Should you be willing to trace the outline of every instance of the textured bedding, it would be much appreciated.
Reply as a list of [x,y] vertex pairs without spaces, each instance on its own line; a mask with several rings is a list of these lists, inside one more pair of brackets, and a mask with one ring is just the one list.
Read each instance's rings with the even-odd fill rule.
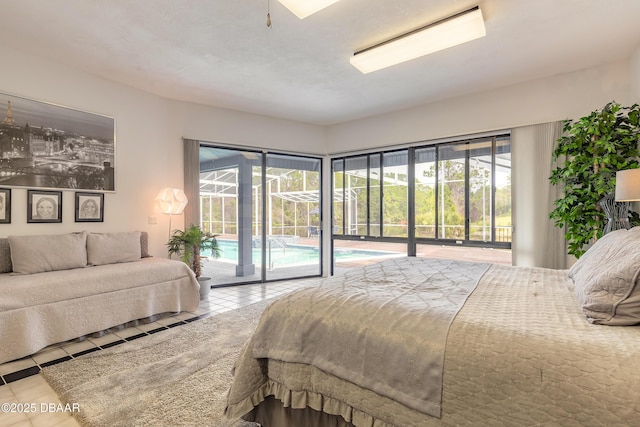
[[185,264],[179,261],[155,258],[146,258],[138,261],[24,275],[0,274],[0,363],[32,354],[48,345],[72,339],[131,321],[148,317],[155,314],[196,309],[199,302],[199,286],[193,274]]
[[[271,394],[286,406],[296,408],[306,407],[337,415],[356,426],[377,426],[540,425],[635,425],[640,417],[640,328],[594,325],[587,321],[576,299],[574,286],[566,271],[492,265],[484,275],[451,324],[446,341],[442,387],[441,417],[435,417],[404,404],[398,400],[345,380],[312,364],[253,357],[253,341],[249,341],[238,360],[233,384],[228,397],[227,414],[252,420],[252,410]],[[433,260],[412,258],[407,262],[417,265]],[[404,365],[411,373],[412,365],[408,363]]]
[[252,344],[253,357],[308,364],[365,388],[398,401],[411,408],[436,416],[440,415],[442,369],[446,339],[450,323],[489,265],[450,260],[435,260],[430,263],[415,263],[406,257],[370,267],[363,272],[351,272],[338,279],[328,280],[318,287],[309,288],[278,300],[266,309],[256,330]]

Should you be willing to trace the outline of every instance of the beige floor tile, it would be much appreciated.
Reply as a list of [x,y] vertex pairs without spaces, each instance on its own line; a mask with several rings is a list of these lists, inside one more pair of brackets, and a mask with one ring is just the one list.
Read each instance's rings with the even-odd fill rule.
[[207,313],[211,311],[211,308],[209,307],[205,308],[199,307],[194,313],[197,315],[201,315]]
[[35,361],[39,364],[45,363],[51,361],[68,356],[68,354],[61,348],[54,348],[44,352],[38,353],[32,356]]
[[182,312],[174,317],[175,320],[177,321],[182,320],[186,320],[191,319],[196,316],[194,313],[190,312]]
[[176,317],[168,317],[157,320],[156,323],[164,325],[170,325],[180,321],[181,320],[174,318]]
[[15,398],[13,394],[13,392],[9,386],[5,385],[4,386],[0,386],[0,403],[8,403],[14,400],[15,400]]
[[[61,425],[63,423],[67,423],[71,421],[75,422],[72,415],[70,413],[62,411],[58,411],[58,407],[56,403],[52,408],[47,404],[43,411],[35,416],[30,418],[31,423],[33,427],[52,427]],[[68,425],[74,425],[73,423]],[[76,425],[78,425],[76,421]]]
[[117,332],[114,334],[122,338],[128,338],[142,333],[144,332],[140,329],[136,327],[132,327]]
[[3,411],[0,415],[0,427],[31,427],[31,424],[26,414],[19,412],[12,412],[8,413]]
[[17,361],[7,363],[0,365],[0,375],[4,375],[15,372],[32,367],[38,364],[31,358],[22,359]]
[[165,325],[155,322],[151,323],[142,325],[138,325],[138,329],[142,330],[140,331],[148,332],[148,331],[160,328],[164,328]]
[[59,423],[52,426],[50,427],[81,427],[74,417],[70,416],[65,420]]
[[17,400],[24,403],[30,403],[46,395],[50,394],[52,390],[48,384],[41,375],[34,375],[8,384]]
[[62,348],[65,352],[71,355],[87,350],[91,349],[96,347],[94,343],[88,340],[85,340],[80,342],[71,343],[64,346]]
[[89,341],[90,341],[95,344],[95,345],[100,346],[112,343],[112,342],[119,341],[121,338],[113,334],[109,334],[101,337],[94,338],[90,338]]

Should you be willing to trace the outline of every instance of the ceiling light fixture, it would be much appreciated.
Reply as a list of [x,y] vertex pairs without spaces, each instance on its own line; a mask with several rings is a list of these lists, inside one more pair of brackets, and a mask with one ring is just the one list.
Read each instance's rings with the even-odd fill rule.
[[352,65],[365,74],[407,61],[485,36],[486,32],[483,16],[479,6],[475,7],[380,43],[365,49],[355,52],[350,61]]
[[299,18],[302,19],[315,13],[335,3],[340,0],[279,0],[279,2],[285,6]]

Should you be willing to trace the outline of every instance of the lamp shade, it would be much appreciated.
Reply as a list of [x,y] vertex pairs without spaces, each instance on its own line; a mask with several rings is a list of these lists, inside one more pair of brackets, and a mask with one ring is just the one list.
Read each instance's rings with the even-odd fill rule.
[[172,188],[163,188],[158,194],[155,199],[156,205],[161,213],[176,215],[182,213],[188,202],[187,198],[183,190]]
[[620,202],[631,201],[640,201],[640,168],[636,169],[631,169],[619,171],[616,173],[616,177],[615,200]]

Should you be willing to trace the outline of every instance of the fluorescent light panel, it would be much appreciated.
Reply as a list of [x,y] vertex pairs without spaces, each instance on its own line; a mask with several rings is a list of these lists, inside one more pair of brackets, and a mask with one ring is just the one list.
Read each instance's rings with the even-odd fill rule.
[[279,2],[285,6],[299,18],[302,19],[319,11],[340,0],[279,0]]
[[478,6],[439,21],[363,50],[354,53],[350,60],[351,64],[365,74],[407,61],[479,38],[486,35],[483,16],[480,8]]

